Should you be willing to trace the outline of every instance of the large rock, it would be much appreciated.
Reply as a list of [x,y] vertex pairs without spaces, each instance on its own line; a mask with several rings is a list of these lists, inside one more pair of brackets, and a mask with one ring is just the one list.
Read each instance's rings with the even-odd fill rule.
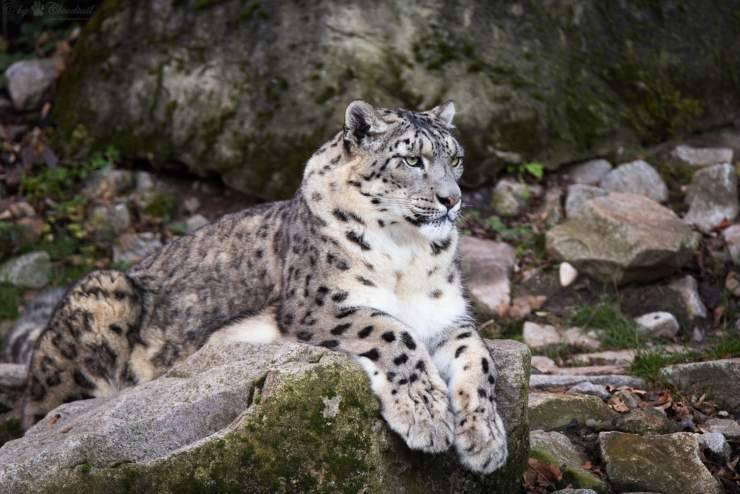
[[695,173],[686,196],[686,201],[689,205],[689,210],[684,218],[685,221],[696,226],[701,230],[708,233],[721,224],[733,221],[738,214],[739,209],[738,198],[738,183],[736,171],[733,165],[726,163],[703,168]]
[[575,165],[565,170],[566,178],[568,183],[595,186],[612,170],[612,165],[606,160],[600,159],[596,159]]
[[466,288],[476,310],[486,316],[491,316],[510,304],[510,281],[509,277],[516,261],[514,249],[509,244],[464,236],[460,242],[460,251],[462,259],[462,267],[466,282]]
[[574,425],[591,428],[597,430],[609,429],[619,415],[612,411],[599,397],[588,395],[549,393],[531,393],[529,399],[528,410],[531,429],[541,429],[546,431],[561,430]]
[[158,379],[105,398],[73,402],[58,408],[18,440],[7,443],[0,450],[0,484],[5,492],[21,493],[200,492],[401,492],[516,492],[528,453],[528,429],[526,415],[526,384],[529,364],[528,349],[512,341],[490,342],[493,357],[499,368],[498,403],[509,432],[510,462],[499,472],[485,478],[463,470],[453,453],[433,455],[412,452],[384,424],[364,373],[344,355],[317,347],[294,344],[257,346],[242,343],[208,345]]
[[686,433],[641,436],[617,432],[602,432],[599,436],[601,455],[605,463],[610,483],[618,492],[637,491],[648,491],[666,494],[672,493],[693,494],[721,494],[723,490],[701,461],[699,444],[694,434]]
[[565,212],[567,217],[570,218],[576,216],[582,207],[587,201],[596,197],[604,196],[609,194],[609,192],[599,187],[582,184],[574,184],[569,186],[565,204]]
[[674,365],[666,367],[661,370],[661,377],[684,392],[694,393],[698,395],[706,394],[708,398],[730,411],[735,412],[740,412],[740,358],[728,359]]
[[700,235],[679,219],[672,211],[641,195],[614,193],[607,196],[594,198],[586,202],[574,217],[550,230],[546,236],[547,251],[556,258],[573,264],[580,272],[584,272],[603,282],[623,283],[635,280],[653,280],[670,274],[690,260],[700,241]]
[[29,253],[9,260],[0,266],[0,283],[7,283],[14,286],[29,288],[42,288],[48,284],[51,273],[51,260],[49,254],[43,251]]
[[684,164],[699,167],[724,163],[732,163],[734,151],[730,148],[698,148],[687,145],[679,145],[674,150],[672,154],[673,158]]
[[[419,109],[452,98],[460,108],[456,124],[468,157],[465,178],[470,185],[491,179],[508,161],[539,162],[549,166],[633,149],[640,142],[661,142],[670,134],[715,126],[733,120],[740,102],[740,92],[733,78],[740,64],[732,48],[737,33],[731,10],[721,0],[690,0],[678,6],[631,0],[623,2],[496,2],[464,0],[451,7],[445,2],[405,3],[401,12],[397,1],[380,0],[369,10],[365,2],[320,0],[307,9],[303,3],[277,2],[145,0],[106,0],[96,11],[75,48],[74,60],[60,82],[54,113],[62,138],[87,134],[93,144],[114,144],[127,156],[151,159],[157,167],[179,162],[198,174],[219,173],[230,186],[267,197],[286,196],[295,190],[303,163],[319,144],[341,128],[346,103],[359,96],[378,104]],[[678,37],[692,43],[672,42]]]
[[35,59],[31,60],[22,60],[14,63],[6,70],[5,75],[7,82],[8,91],[16,109],[23,111],[32,110],[39,107],[45,96],[49,96],[49,92],[58,75],[58,67],[60,61],[53,59]]
[[622,164],[607,174],[599,183],[600,187],[611,192],[618,192],[622,193],[643,195],[657,202],[665,202],[668,198],[668,190],[666,184],[655,169],[649,164],[641,159],[633,162]]

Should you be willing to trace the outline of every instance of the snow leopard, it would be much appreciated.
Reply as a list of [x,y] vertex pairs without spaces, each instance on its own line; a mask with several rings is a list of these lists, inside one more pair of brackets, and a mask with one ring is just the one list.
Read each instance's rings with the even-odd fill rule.
[[291,200],[265,204],[230,215],[172,241],[125,272],[102,270],[85,275],[63,298],[34,347],[21,415],[24,428],[30,427],[58,405],[75,400],[109,395],[123,388],[153,379],[215,338],[257,343],[290,340],[347,353],[365,370],[385,421],[413,449],[433,453],[454,448],[463,465],[476,472],[489,473],[504,465],[507,457],[506,432],[495,401],[497,372],[489,352],[477,329],[464,295],[459,262],[457,221],[463,201],[459,181],[463,172],[464,150],[453,133],[454,104],[449,102],[425,111],[377,108],[359,99],[346,108],[343,128],[317,150],[307,162],[299,190]]

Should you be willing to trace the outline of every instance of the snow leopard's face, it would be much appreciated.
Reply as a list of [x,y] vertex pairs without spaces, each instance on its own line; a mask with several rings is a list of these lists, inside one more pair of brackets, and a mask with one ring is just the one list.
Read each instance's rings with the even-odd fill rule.
[[453,228],[461,207],[461,191],[457,183],[463,172],[463,149],[450,132],[454,108],[451,102],[426,112],[414,112],[403,110],[376,109],[364,102],[353,102],[346,110],[345,146],[351,146],[362,159],[362,163],[352,178],[353,183],[378,211],[391,221],[406,222],[421,229],[424,234],[433,239],[446,237]]

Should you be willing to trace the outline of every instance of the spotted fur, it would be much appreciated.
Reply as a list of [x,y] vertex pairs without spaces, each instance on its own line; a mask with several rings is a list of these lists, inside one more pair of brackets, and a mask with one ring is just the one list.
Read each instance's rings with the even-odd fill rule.
[[458,239],[455,223],[461,204],[462,148],[451,133],[454,108],[451,102],[426,112],[378,109],[358,100],[347,106],[344,129],[317,150],[307,163],[301,187],[291,201],[273,203],[232,215],[172,242],[125,273],[94,272],[78,283],[60,304],[35,347],[22,419],[26,428],[60,403],[81,398],[103,396],[125,387],[157,377],[212,339],[240,339],[263,342],[282,337],[351,354],[367,373],[387,423],[414,449],[437,453],[454,446],[462,462],[473,471],[489,473],[506,462],[506,435],[494,401],[497,370],[468,313],[457,265]]

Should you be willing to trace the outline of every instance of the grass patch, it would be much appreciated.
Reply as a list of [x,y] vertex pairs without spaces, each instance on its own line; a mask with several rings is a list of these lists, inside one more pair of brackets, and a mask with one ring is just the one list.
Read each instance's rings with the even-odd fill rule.
[[12,320],[18,318],[18,308],[21,303],[24,291],[22,288],[12,286],[5,284],[0,284],[0,319],[8,319]]
[[602,299],[598,304],[580,307],[569,320],[569,325],[596,330],[599,334],[600,339],[605,347],[614,349],[637,348],[641,344],[636,324],[630,319],[624,316],[617,304],[607,299]]
[[740,357],[740,337],[733,336],[720,339],[713,344],[711,348],[706,351],[707,357],[711,359],[719,359]]
[[656,349],[651,350],[640,351],[636,354],[635,358],[630,368],[630,374],[640,377],[651,383],[661,383],[660,370],[666,366],[694,361],[700,356],[694,352],[670,353]]

